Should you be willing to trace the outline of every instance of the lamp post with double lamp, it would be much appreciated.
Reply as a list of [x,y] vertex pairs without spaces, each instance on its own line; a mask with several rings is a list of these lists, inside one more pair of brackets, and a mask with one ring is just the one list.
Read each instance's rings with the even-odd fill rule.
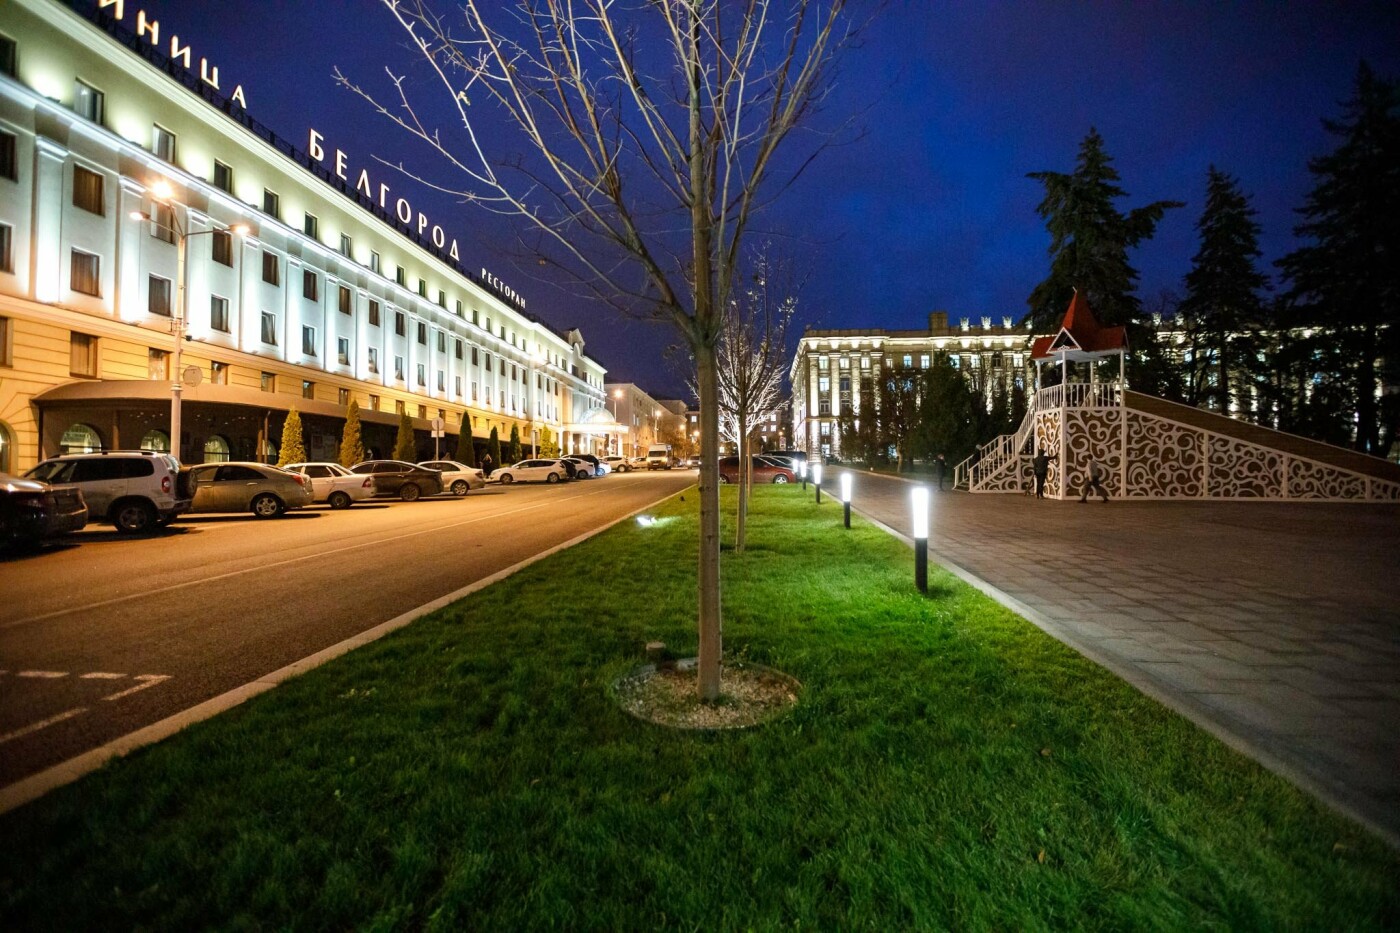
[[844,471],[840,477],[840,490],[841,500],[843,504],[844,522],[844,528],[849,530],[851,526],[850,522],[851,510],[852,476],[849,471]]
[[[611,395],[613,402],[613,414],[615,423],[620,424],[620,403],[623,393],[622,389],[614,389]],[[617,455],[622,456],[622,437],[620,433],[617,434]]]
[[823,466],[820,462],[812,466],[812,477],[815,488],[815,500],[817,504],[821,504],[821,493]]
[[927,592],[928,539],[929,535],[929,490],[925,487],[919,486],[912,489],[912,526],[915,554],[915,583],[920,592]]
[[[170,429],[172,453],[178,461],[182,452],[181,438],[182,392],[183,387],[182,350],[187,328],[185,300],[188,239],[195,236],[225,231],[218,228],[191,232],[186,230],[180,222],[173,196],[173,190],[169,182],[162,179],[152,184],[150,190],[153,201],[166,209],[169,223],[157,222],[148,211],[131,211],[129,217],[133,220],[149,222],[169,230],[176,240],[177,257],[175,302],[169,327],[174,340]],[[248,232],[248,227],[242,223],[228,227],[226,231],[242,236]]]

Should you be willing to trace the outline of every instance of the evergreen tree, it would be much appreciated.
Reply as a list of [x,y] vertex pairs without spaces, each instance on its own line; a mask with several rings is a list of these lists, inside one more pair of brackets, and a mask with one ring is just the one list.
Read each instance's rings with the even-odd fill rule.
[[539,456],[543,458],[553,459],[558,457],[560,452],[556,436],[548,427],[541,428],[540,441]]
[[[1324,127],[1341,141],[1337,149],[1308,163],[1316,184],[1300,211],[1304,219],[1293,231],[1309,243],[1283,258],[1279,263],[1290,286],[1286,297],[1299,309],[1304,322],[1329,327],[1337,353],[1337,368],[1316,373],[1316,384],[1341,391],[1343,411],[1356,412],[1356,449],[1384,456],[1394,439],[1396,408],[1385,408],[1389,423],[1382,425],[1382,408],[1376,399],[1380,359],[1400,366],[1400,204],[1400,96],[1395,83],[1381,79],[1363,62],[1358,71],[1354,96],[1343,104],[1343,118],[1323,121]],[[1331,393],[1310,391],[1310,403],[1323,404]]]
[[416,462],[416,440],[412,420],[406,410],[400,413],[400,417],[393,458],[397,460],[409,462]]
[[301,421],[297,411],[293,406],[289,411],[284,423],[277,466],[282,467],[292,463],[298,463],[305,462],[308,458],[304,445]]
[[459,433],[455,457],[457,461],[471,467],[476,467],[477,463],[470,420],[470,416],[464,414]]
[[339,461],[343,466],[350,467],[364,460],[365,454],[362,438],[360,417],[358,404],[355,400],[351,399],[347,406],[346,419],[339,454]]
[[520,441],[520,435],[518,425],[512,423],[510,436],[506,452],[507,463],[513,463],[517,462],[523,458],[523,453]]
[[949,467],[960,462],[972,453],[986,423],[986,405],[983,393],[969,382],[962,370],[954,368],[945,354],[937,354],[930,369],[923,373],[918,430],[920,455],[929,460],[942,453]]
[[988,420],[988,435],[982,439],[983,442],[1004,434],[1013,433],[1017,425],[1012,424],[1010,418],[1010,399],[1006,384],[1001,378],[997,378],[992,390]]
[[[487,455],[491,457],[492,461],[493,469],[506,465],[502,462],[501,455],[501,450],[497,428],[493,426],[491,429],[487,449]],[[513,463],[516,461],[509,461]]]
[[882,450],[895,449],[897,471],[903,471],[911,461],[920,423],[919,399],[922,385],[916,370],[887,368],[882,371],[879,384],[879,423],[878,444]]
[[1237,180],[1213,166],[1209,168],[1205,209],[1197,225],[1201,245],[1185,278],[1186,296],[1179,309],[1187,329],[1198,338],[1190,366],[1198,372],[1208,369],[1211,377],[1193,380],[1202,387],[1197,400],[1224,413],[1230,413],[1232,400],[1244,393],[1231,387],[1232,374],[1254,371],[1258,342],[1253,338],[1262,317],[1262,293],[1268,286],[1267,280],[1255,265],[1261,254],[1258,245],[1260,227],[1254,220],[1255,212],[1238,186]]

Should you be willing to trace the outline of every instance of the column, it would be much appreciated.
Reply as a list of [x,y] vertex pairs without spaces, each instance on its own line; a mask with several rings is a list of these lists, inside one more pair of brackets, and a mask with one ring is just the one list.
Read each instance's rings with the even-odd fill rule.
[[53,304],[59,299],[62,283],[67,279],[62,273],[62,221],[65,211],[63,196],[63,169],[68,150],[41,136],[35,136],[36,160],[31,250],[32,264],[32,294],[36,301]]

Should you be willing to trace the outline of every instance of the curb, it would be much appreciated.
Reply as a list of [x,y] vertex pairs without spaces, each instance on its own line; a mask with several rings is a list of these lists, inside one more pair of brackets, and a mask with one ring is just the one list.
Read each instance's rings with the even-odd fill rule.
[[113,759],[162,740],[194,724],[214,717],[317,667],[406,626],[417,619],[500,581],[546,558],[583,542],[643,512],[690,491],[695,486],[687,486],[580,535],[542,551],[519,562],[267,674],[128,734],[15,782],[0,789],[0,814],[14,810],[86,775]]

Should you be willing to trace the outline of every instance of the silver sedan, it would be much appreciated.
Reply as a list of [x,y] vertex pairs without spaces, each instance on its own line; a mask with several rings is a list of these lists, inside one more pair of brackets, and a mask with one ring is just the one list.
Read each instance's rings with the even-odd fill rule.
[[279,517],[290,509],[300,509],[313,503],[312,488],[305,477],[276,467],[252,462],[204,463],[189,469],[190,484],[194,491],[190,513],[249,512],[259,518]]

